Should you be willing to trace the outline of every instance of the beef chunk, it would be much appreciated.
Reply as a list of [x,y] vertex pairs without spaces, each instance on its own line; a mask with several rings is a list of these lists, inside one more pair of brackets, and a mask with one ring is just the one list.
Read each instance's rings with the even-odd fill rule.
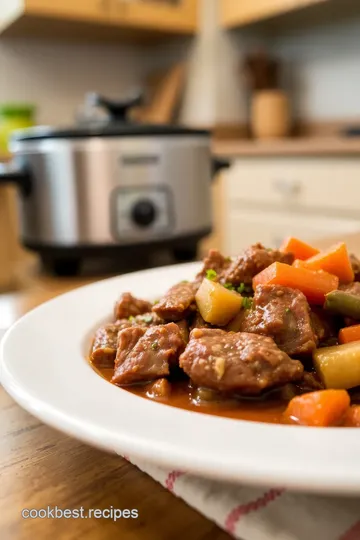
[[316,338],[317,344],[323,344],[337,336],[338,333],[337,320],[332,314],[320,307],[313,306],[311,309],[310,314],[311,321],[314,332]]
[[[339,285],[339,290],[349,293],[356,296],[360,296],[360,281],[356,281],[347,284],[343,284]],[[343,322],[345,326],[350,326],[354,325],[359,324],[359,321],[350,317],[343,317]]]
[[294,258],[291,253],[283,253],[277,250],[270,250],[265,248],[262,244],[258,243],[246,249],[237,257],[223,274],[221,282],[226,283],[230,283],[235,286],[238,286],[242,283],[251,284],[254,276],[275,262],[280,262],[288,264],[292,264]]
[[360,281],[360,261],[354,254],[350,254],[350,259],[354,273],[354,280],[357,281],[355,282]]
[[325,327],[317,313],[311,310],[310,313],[310,317],[313,330],[316,338],[316,342],[317,344],[324,340],[325,339],[326,331]]
[[180,366],[189,376],[196,385],[224,392],[237,392],[247,394],[256,394],[267,388],[301,379],[304,370],[301,362],[292,359],[284,352],[279,349],[271,338],[255,334],[227,332],[219,329],[193,329],[190,335],[190,340],[184,352],[180,357]]
[[356,296],[360,296],[360,282],[356,281],[351,283],[345,284],[341,284],[338,289],[354,295]]
[[162,318],[168,321],[177,321],[186,318],[195,308],[195,295],[198,287],[195,283],[187,282],[181,282],[170,288],[168,291],[153,308],[153,311]]
[[[118,334],[120,330],[135,326],[145,327],[163,324],[164,322],[161,318],[154,313],[151,312],[133,317],[118,320],[114,323],[107,324],[99,328],[95,335],[92,349],[91,360],[96,367],[114,367],[117,347]],[[185,327],[182,327],[184,338],[186,337]]]
[[112,382],[116,384],[122,385],[151,380],[168,376],[170,373],[170,368],[176,366],[179,355],[185,348],[185,344],[179,328],[175,323],[171,323],[161,326],[154,326],[149,328],[139,327],[130,327],[119,332],[117,353],[115,363],[115,369]]
[[91,358],[92,363],[98,367],[106,368],[114,367],[117,347],[118,334],[120,330],[131,326],[131,323],[127,320],[122,320],[115,323],[107,324],[101,327],[96,331],[93,343]]
[[211,249],[208,254],[208,255],[203,261],[203,266],[202,270],[198,273],[196,277],[196,281],[201,281],[206,275],[208,270],[214,270],[217,274],[219,278],[224,272],[231,264],[231,259],[228,257],[224,257],[219,251],[215,249]]
[[191,322],[190,329],[191,330],[193,330],[195,328],[210,328],[213,326],[212,325],[206,322],[203,318],[199,312],[196,312]]
[[188,343],[189,339],[189,327],[187,322],[184,318],[184,320],[179,321],[176,323],[179,328],[181,335],[184,341],[185,345]]
[[135,316],[134,318],[130,317],[130,321],[133,325],[146,326],[155,326],[166,323],[165,322],[165,321],[155,313],[153,312],[147,312],[143,314]]
[[245,311],[242,322],[240,326],[240,331],[254,333],[272,337],[279,348],[291,356],[309,354],[316,348],[316,338],[311,323],[309,306],[304,294],[297,290],[277,285],[261,285],[256,288],[253,302],[252,309]]
[[152,305],[150,302],[136,298],[129,293],[123,293],[120,298],[115,305],[114,312],[115,320],[128,318],[132,316],[134,317],[151,311]]
[[299,384],[298,383],[298,387],[301,393],[305,393],[324,389],[324,386],[319,378],[316,373],[304,371],[303,377]]

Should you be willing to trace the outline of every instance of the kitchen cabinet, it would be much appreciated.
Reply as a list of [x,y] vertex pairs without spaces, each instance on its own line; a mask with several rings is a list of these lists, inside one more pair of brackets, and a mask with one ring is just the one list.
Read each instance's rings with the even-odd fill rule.
[[192,33],[196,30],[197,22],[197,0],[114,0],[112,11],[113,22],[118,20],[120,24],[133,28],[140,29],[163,30],[168,32],[183,33]]
[[239,27],[248,24],[277,16],[317,4],[329,2],[327,0],[220,0],[221,22],[224,27]]
[[4,3],[0,11],[0,32],[5,35],[19,36],[32,35],[39,37],[71,37],[91,39],[127,39],[135,41],[163,35],[180,34],[192,34],[196,32],[197,26],[197,14],[198,0],[51,0],[0,0]]
[[298,236],[309,242],[320,237],[343,235],[360,231],[360,211],[358,203],[360,196],[359,174],[360,166],[360,157],[313,158],[269,157],[267,158],[243,158],[235,162],[228,172],[224,173],[223,188],[223,218],[222,249],[228,254],[235,254],[248,245],[259,241],[268,247],[278,247],[286,236],[292,235]]
[[228,217],[226,227],[228,234],[224,237],[226,238],[224,251],[233,255],[237,253],[243,248],[260,241],[267,247],[278,248],[286,236],[295,236],[309,242],[315,239],[328,236],[343,235],[360,231],[360,220],[354,220],[343,218],[332,218],[325,216],[308,216],[304,217],[301,213],[297,215],[288,210],[281,213],[269,210],[265,212],[261,210],[241,210],[231,213]]

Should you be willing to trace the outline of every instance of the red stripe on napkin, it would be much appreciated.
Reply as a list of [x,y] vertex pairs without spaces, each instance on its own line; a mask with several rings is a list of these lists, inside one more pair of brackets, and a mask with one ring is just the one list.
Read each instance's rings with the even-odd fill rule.
[[354,525],[339,538],[339,540],[359,540],[360,538],[360,521],[357,521]]
[[234,534],[236,525],[241,518],[242,517],[250,513],[255,512],[262,508],[266,507],[269,503],[273,501],[283,493],[285,489],[271,489],[264,493],[261,497],[257,499],[244,504],[239,505],[231,510],[227,517],[225,521],[225,528],[228,533]]
[[167,479],[166,477],[165,485],[168,490],[172,492],[174,490],[174,486],[177,479],[178,478],[184,474],[184,472],[176,470],[169,472]]

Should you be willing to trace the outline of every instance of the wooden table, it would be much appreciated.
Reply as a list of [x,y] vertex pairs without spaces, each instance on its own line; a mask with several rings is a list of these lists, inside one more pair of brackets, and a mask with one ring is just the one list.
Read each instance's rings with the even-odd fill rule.
[[[0,386],[0,540],[48,540],[52,538],[56,540],[104,540],[117,538],[123,540],[229,540],[230,537],[209,521],[164,489],[155,481],[121,458],[98,451],[51,429],[21,409]],[[83,284],[81,280],[69,280],[37,279],[30,283],[25,291],[0,296],[0,328],[7,327],[24,313],[54,296]],[[108,519],[23,519],[20,511],[25,508],[47,508],[48,506],[73,509],[82,506],[86,509],[95,508],[136,508],[139,512],[139,519],[112,521]]]

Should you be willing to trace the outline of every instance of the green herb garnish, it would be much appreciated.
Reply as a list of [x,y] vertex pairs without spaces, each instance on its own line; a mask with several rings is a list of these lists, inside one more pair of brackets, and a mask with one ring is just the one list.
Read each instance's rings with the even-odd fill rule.
[[155,351],[158,350],[159,346],[158,342],[156,341],[151,344],[151,349]]
[[222,285],[226,288],[226,289],[234,291],[235,289],[235,287],[230,283],[226,283]]
[[206,278],[209,280],[213,281],[215,280],[217,276],[217,272],[215,270],[211,269],[210,269],[206,271]]
[[129,316],[128,319],[131,323],[132,322],[135,320],[135,317],[133,316]]
[[149,315],[146,315],[142,316],[142,321],[146,323],[151,323],[153,321],[153,317],[150,313]]
[[227,257],[223,260],[225,260],[225,262],[232,262],[232,261],[231,257]]
[[291,310],[288,306],[285,310],[286,313],[289,313]]
[[243,293],[245,289],[245,284],[243,283],[242,282],[238,288],[237,289],[237,293],[238,291],[241,295],[242,291]]
[[253,299],[252,298],[244,297],[242,301],[242,307],[245,309],[251,309],[253,303]]
[[187,280],[183,280],[179,283],[184,284],[186,284],[190,282]]

